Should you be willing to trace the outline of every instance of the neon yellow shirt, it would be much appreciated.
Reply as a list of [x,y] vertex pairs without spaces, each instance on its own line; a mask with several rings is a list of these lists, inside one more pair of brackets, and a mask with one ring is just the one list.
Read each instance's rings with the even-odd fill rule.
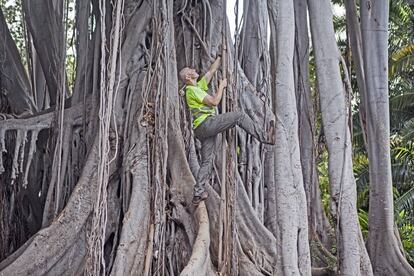
[[203,100],[207,94],[208,86],[206,79],[203,77],[197,82],[197,86],[187,85],[186,88],[186,96],[187,104],[189,107],[193,117],[194,118],[193,123],[193,129],[197,128],[207,117],[215,115],[215,108],[207,105],[203,103]]

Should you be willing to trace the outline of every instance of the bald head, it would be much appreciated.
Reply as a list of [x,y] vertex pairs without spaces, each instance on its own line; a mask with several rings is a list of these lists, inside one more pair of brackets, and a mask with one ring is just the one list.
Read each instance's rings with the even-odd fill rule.
[[186,80],[187,72],[188,72],[190,68],[188,67],[184,67],[184,69],[183,67],[179,73],[179,76],[182,81],[185,82],[186,82]]
[[192,84],[198,80],[196,79],[200,76],[199,75],[194,68],[184,67],[184,68],[180,70],[179,75],[180,79],[185,83],[188,84]]

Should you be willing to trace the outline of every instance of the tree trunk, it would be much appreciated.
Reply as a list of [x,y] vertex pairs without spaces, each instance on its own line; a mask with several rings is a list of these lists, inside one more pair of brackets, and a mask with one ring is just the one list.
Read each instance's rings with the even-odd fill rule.
[[296,104],[293,65],[295,34],[294,5],[293,1],[268,1],[272,38],[277,41],[272,45],[277,45],[271,58],[276,70],[272,72],[273,81],[275,82],[273,99],[276,116],[276,131],[277,143],[274,150],[275,157],[275,201],[276,215],[269,227],[272,232],[281,243],[278,243],[278,250],[280,257],[278,264],[285,275],[310,275],[310,256],[308,240],[308,229],[306,207],[306,197],[304,191],[298,132],[298,118]]
[[[329,256],[323,257],[327,253],[334,243],[332,239],[333,230],[329,223],[328,219],[322,206],[322,202],[316,163],[316,150],[315,141],[316,137],[315,114],[312,99],[309,77],[309,47],[307,6],[306,2],[299,0],[295,0],[295,24],[296,28],[295,37],[295,55],[294,64],[296,65],[295,76],[297,107],[299,118],[299,137],[302,169],[305,189],[307,200],[307,204],[309,231],[309,237],[312,251],[319,251],[317,252],[312,252],[312,266],[329,266]],[[324,252],[319,252],[321,246],[325,247]]]
[[398,245],[399,243],[394,233],[394,216],[390,148],[390,135],[388,81],[388,15],[389,5],[388,1],[361,1],[361,21],[364,55],[364,63],[367,89],[366,94],[368,141],[368,146],[370,185],[369,214],[369,226],[368,247],[375,275],[414,275],[414,270],[407,262]]
[[26,21],[34,43],[36,48],[37,53],[40,60],[47,83],[51,106],[55,105],[57,95],[64,89],[62,75],[61,73],[64,67],[64,58],[66,48],[64,38],[64,27],[63,23],[64,15],[64,1],[62,0],[55,1],[47,0],[32,2],[34,1],[23,0],[22,2]]
[[[83,274],[108,275],[135,274],[140,275],[211,275],[218,273],[229,275],[304,275],[327,273],[328,267],[311,270],[308,232],[325,242],[326,228],[319,228],[324,219],[319,196],[315,162],[314,117],[308,79],[308,45],[305,4],[297,0],[247,1],[241,55],[231,42],[228,24],[224,11],[225,0],[138,1],[134,0],[114,1],[104,0],[76,1],[76,77],[72,98],[65,99],[64,37],[63,0],[35,2],[23,0],[27,24],[33,40],[33,65],[28,70],[33,79],[24,81],[15,97],[0,97],[23,112],[31,106],[30,87],[34,87],[39,112],[34,108],[30,117],[0,119],[0,181],[6,185],[0,185],[1,252],[0,275],[79,275]],[[328,141],[332,205],[336,213],[341,275],[371,275],[358,225],[355,207],[355,181],[352,176],[351,150],[346,99],[339,72],[339,57],[334,40],[329,1],[316,11],[316,1],[312,1],[310,10],[324,126]],[[229,131],[216,147],[226,153],[226,164],[218,157],[207,190],[210,198],[198,206],[191,205],[196,175],[198,171],[198,142],[191,127],[191,119],[184,98],[179,95],[182,87],[177,78],[177,70],[189,65],[204,73],[223,48],[222,42],[227,43],[227,71],[219,70],[212,80],[209,92],[216,92],[218,78],[228,75],[227,109],[245,112],[256,124],[267,128],[271,121],[276,122],[276,146],[265,146],[250,138],[246,141],[235,139],[238,129]],[[6,35],[4,56],[14,64],[19,63],[19,56],[4,23],[0,22],[0,31]],[[269,12],[271,32],[271,64],[267,51],[267,12]],[[24,66],[9,67],[23,79]],[[236,167],[237,158],[248,165],[248,172]],[[227,193],[220,197],[221,185],[226,185]],[[55,108],[47,110],[49,96]],[[225,212],[220,214],[219,205],[226,206]],[[238,147],[245,160],[236,155]],[[304,186],[308,192],[308,209]],[[42,212],[44,224],[41,230]]]
[[5,96],[0,98],[0,113],[10,113],[18,115],[23,113],[30,114],[37,110],[32,97],[30,83],[20,58],[18,50],[12,38],[2,11],[0,11],[0,34],[2,38],[3,49],[0,52],[0,95]]
[[343,3],[345,3],[346,10],[347,26],[351,48],[352,54],[352,59],[355,65],[355,69],[357,78],[357,83],[361,100],[359,107],[359,118],[361,125],[362,134],[364,141],[366,149],[367,147],[367,141],[366,118],[366,109],[365,105],[366,83],[365,78],[363,57],[362,48],[362,43],[360,23],[359,23],[356,4],[354,0],[347,0]]
[[322,1],[308,0],[313,45],[316,63],[318,88],[319,92],[323,126],[329,155],[329,172],[331,203],[331,213],[336,222],[336,226],[338,245],[338,268],[341,275],[372,275],[372,271],[364,244],[359,226],[356,204],[356,186],[352,166],[352,149],[350,133],[348,125],[349,115],[346,94],[341,78],[339,65],[341,58],[336,44],[332,18],[332,12],[330,2],[326,0]]
[[[238,55],[242,68],[248,79],[254,86],[264,97],[268,98],[270,93],[270,67],[269,53],[267,48],[268,14],[266,1],[245,1],[244,6],[244,19],[240,42]],[[266,168],[266,164],[263,160],[270,154],[266,152],[257,140],[247,135],[243,130],[239,130],[238,136],[240,145],[239,165],[241,176],[246,185],[247,190],[251,204],[256,211],[261,220],[263,220],[264,210],[264,180],[263,175]]]

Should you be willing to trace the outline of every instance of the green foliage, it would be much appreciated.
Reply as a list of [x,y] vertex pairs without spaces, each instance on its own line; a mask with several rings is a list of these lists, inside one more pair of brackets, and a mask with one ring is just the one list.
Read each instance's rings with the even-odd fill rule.
[[401,111],[406,113],[410,113],[410,115],[414,115],[414,92],[410,92],[398,95],[397,95],[390,98],[390,110],[393,111],[397,112]]
[[410,141],[406,142],[399,137],[394,137],[391,144],[391,152],[393,172],[393,182],[395,186],[399,189],[399,193],[403,193],[413,187],[414,181],[414,144]]
[[413,85],[414,79],[413,77],[414,73],[413,56],[414,46],[414,5],[408,5],[404,0],[391,0],[390,3],[389,39],[389,77],[389,88],[391,97],[414,91]]
[[73,89],[74,84],[76,75],[76,60],[75,37],[76,33],[75,22],[75,0],[66,0],[66,17],[65,30],[66,36],[65,34],[66,42],[66,81],[68,85],[70,92],[67,94],[71,94]]
[[[408,211],[404,210],[397,212],[396,219],[396,224],[399,230],[400,238],[402,244],[405,250],[407,260],[412,264],[410,265],[414,265],[414,224],[412,218],[412,214],[410,215]],[[411,219],[407,218],[411,217]]]
[[401,0],[391,0],[389,8],[389,47],[390,53],[394,53],[399,49],[403,48],[403,46],[408,45],[412,43],[414,38],[414,28],[413,5],[408,5],[405,1]]
[[[414,187],[413,187],[401,196],[395,200],[395,207],[397,211],[402,211],[411,212],[414,207]],[[411,216],[409,219],[413,220],[414,218],[414,217]]]
[[399,73],[412,70],[414,65],[414,43],[412,43],[402,47],[402,48],[393,53],[390,60],[389,69],[389,77],[392,78],[398,73]]
[[368,212],[363,209],[359,209],[358,212],[358,217],[361,230],[363,236],[365,240],[368,238]]
[[322,201],[322,205],[324,209],[326,214],[329,216],[330,213],[329,210],[330,194],[329,189],[330,191],[329,182],[328,160],[328,154],[326,149],[322,154],[319,155],[317,162],[317,169],[319,178],[319,182],[321,193]]
[[[354,173],[357,185],[357,189],[359,193],[362,193],[367,187],[368,189],[369,177],[369,173],[368,158],[366,154],[361,154],[359,153],[354,155],[353,162],[354,165],[353,168]],[[360,206],[362,205],[357,205]]]
[[414,116],[414,92],[409,91],[405,93],[393,96],[390,99],[390,114],[391,132],[395,134],[402,135],[405,140],[409,138],[412,127],[412,123],[410,122]]

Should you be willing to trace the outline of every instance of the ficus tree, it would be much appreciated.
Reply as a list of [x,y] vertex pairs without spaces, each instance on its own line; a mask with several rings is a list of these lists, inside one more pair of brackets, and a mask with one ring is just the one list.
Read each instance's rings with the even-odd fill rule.
[[[388,185],[374,184],[371,202],[377,202],[376,195],[385,196],[387,205],[371,203],[370,215],[373,219],[367,253],[358,222],[355,181],[352,170],[352,148],[349,124],[349,79],[336,44],[330,1],[244,1],[243,22],[234,43],[230,34],[225,0],[199,0],[168,1],[164,0],[76,1],[75,12],[76,68],[74,84],[68,86],[66,62],[67,0],[22,1],[28,58],[25,68],[4,17],[0,12],[0,32],[3,38],[0,65],[0,109],[2,113],[0,124],[0,196],[1,202],[0,275],[215,275],[317,275],[333,273],[344,275],[385,275],[396,271],[382,268],[381,256],[372,245],[394,236],[392,216],[387,213],[387,233],[376,228],[376,212],[392,212],[392,195]],[[193,133],[190,114],[182,95],[183,87],[176,74],[184,66],[194,67],[204,74],[217,55],[222,55],[223,64],[210,86],[213,93],[220,78],[227,77],[229,82],[223,105],[216,111],[242,111],[263,127],[274,121],[276,129],[276,146],[263,145],[236,127],[218,138],[214,168],[207,190],[210,198],[196,207],[190,203],[198,165],[199,143]],[[386,89],[378,99],[373,87],[386,86],[387,72],[376,78],[369,77],[366,66],[382,61],[380,55],[386,46],[386,31],[380,34],[362,29],[362,45],[377,40],[379,51],[360,51],[365,68],[366,96],[367,119],[372,117],[371,111],[387,113],[384,105],[374,105],[375,100],[387,98]],[[325,143],[329,154],[330,214],[322,209],[316,166],[317,119],[320,115],[322,120]],[[368,144],[375,159],[386,156],[388,135],[383,126],[376,131],[383,134],[380,147],[372,137],[373,126],[368,119]],[[367,0],[374,9],[375,21],[361,7],[362,27],[378,21],[385,27],[387,20],[386,5],[372,5]],[[317,88],[312,89],[309,79],[309,37],[307,15],[309,13],[312,47],[316,64]],[[376,162],[372,175],[378,170],[389,171],[388,160]],[[393,268],[404,259],[400,251],[388,266]],[[410,274],[413,270],[406,264],[402,273]],[[391,248],[398,249],[398,239]],[[268,42],[268,25],[270,30],[270,46]],[[360,28],[354,17],[353,26]]]

